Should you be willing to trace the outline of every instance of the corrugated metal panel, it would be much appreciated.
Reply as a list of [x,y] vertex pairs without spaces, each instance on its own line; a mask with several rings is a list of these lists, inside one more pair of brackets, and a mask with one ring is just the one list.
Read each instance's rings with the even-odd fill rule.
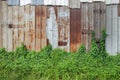
[[120,26],[119,28],[120,24],[120,3],[118,6],[118,46],[117,44],[118,48],[118,52],[120,52]]
[[54,48],[58,47],[62,49],[66,49],[64,50],[69,51],[70,46],[69,42],[70,38],[69,35],[70,37],[70,28],[69,30],[70,24],[70,20],[69,22],[70,18],[70,12],[68,7],[61,7],[56,6],[52,7],[48,7],[47,13],[48,11],[47,24],[47,37],[49,42],[53,47]]
[[7,0],[8,5],[19,5],[19,0]]
[[80,8],[80,0],[69,0],[69,7],[72,8]]
[[107,52],[111,55],[116,55],[118,51],[119,52],[120,50],[119,47],[120,49],[119,44],[120,44],[119,37],[119,30],[120,32],[119,25],[120,25],[119,22],[118,9],[119,11],[118,7],[119,9],[118,5],[107,5],[107,26],[106,24],[107,28],[107,33],[108,35],[106,39],[106,48]]
[[36,23],[35,22],[36,26],[35,24],[36,28],[36,33],[35,31],[36,35],[35,33],[36,37],[36,42],[35,40],[36,44],[35,43],[36,46],[36,50],[39,50],[47,45],[46,42],[47,44],[46,34],[45,30],[46,32],[46,18],[47,16],[46,11],[47,7],[45,6],[36,6],[35,9],[35,17],[36,21],[35,19]]
[[13,6],[13,10],[14,12],[12,16],[13,26],[13,47],[15,50],[18,45],[18,13],[19,9],[18,11],[18,6]]
[[7,30],[8,29],[7,26],[8,28],[7,21],[8,17],[7,19],[7,12],[8,14],[7,10],[8,12],[7,3],[6,1],[2,1],[2,27],[1,25],[2,29],[2,47],[6,48],[7,50],[7,46],[8,40],[7,42],[8,38],[7,40],[7,33],[8,35]]
[[21,6],[24,5],[31,4],[31,0],[20,0],[20,4]]
[[95,2],[93,1],[97,2],[95,1],[100,1],[104,2],[106,0],[80,0],[80,2]]
[[70,46],[69,41],[70,43],[70,12],[69,8],[65,7],[57,7],[57,11],[56,15],[59,15],[57,17],[58,31],[58,47],[59,47],[66,50],[67,51],[69,51]]
[[2,22],[2,5],[1,7],[2,3],[1,0],[0,1],[0,49],[2,46],[2,26],[1,28]]
[[82,40],[82,44],[84,44],[85,45],[87,50],[90,48],[91,42],[91,33],[94,28],[94,16],[93,18],[94,12],[93,14],[94,5],[91,3],[81,3],[81,16],[82,14],[81,19],[81,26],[82,30],[81,28],[82,32],[81,39]]
[[116,4],[120,3],[120,1],[118,0],[105,0],[106,2],[106,4]]
[[44,0],[44,5],[57,5],[64,6],[68,6],[69,4],[68,0]]
[[100,3],[96,3],[95,1],[94,6],[94,24],[96,36],[97,39],[100,39],[101,34],[100,36],[101,31],[100,33],[101,30],[100,25],[100,9],[101,11],[100,6],[101,8]]
[[19,37],[18,35],[19,41],[19,45],[22,43],[24,43],[24,36],[25,38],[24,33],[24,27],[25,29],[24,24],[24,6],[20,6],[19,9],[19,13],[18,20],[19,26],[18,24],[19,28],[18,31]]
[[32,5],[43,5],[44,4],[44,0],[32,0]]
[[105,8],[105,4],[101,2],[97,3],[99,2],[94,2],[94,24],[96,36],[97,39],[100,39],[102,30],[105,28],[105,11],[106,13]]
[[80,38],[81,34],[81,9],[80,8],[78,9],[72,9],[71,7],[70,12],[70,50],[74,52],[75,51],[77,51],[81,43],[81,36]]
[[47,38],[49,41],[49,42],[53,47],[54,48],[58,47],[58,27],[56,19],[57,19],[55,12],[54,7],[48,7],[48,8],[47,12],[48,10],[47,18]]
[[118,35],[117,37],[118,31],[117,29],[118,25],[118,14],[116,13],[118,13],[117,9],[117,5],[112,5],[112,52],[113,54],[117,53],[117,39]]
[[[29,37],[30,35],[30,40],[31,46],[30,44],[30,49],[35,50],[35,37],[36,39],[35,34],[35,6],[31,6],[30,13],[30,28],[29,33],[30,31]],[[44,39],[44,41],[45,41],[45,40]],[[45,42],[44,43],[45,45]]]
[[112,6],[110,5],[106,7],[106,19],[107,17],[106,22],[106,31],[107,35],[106,42],[106,48],[107,52],[111,54],[112,52],[112,25],[111,27],[112,23],[111,24],[112,20]]
[[8,8],[8,40],[9,38],[8,43],[8,50],[11,51],[13,50],[13,36],[12,38],[13,35],[12,34],[13,30],[12,32],[11,27],[13,23],[12,17],[13,13],[13,8],[14,7],[10,6]]

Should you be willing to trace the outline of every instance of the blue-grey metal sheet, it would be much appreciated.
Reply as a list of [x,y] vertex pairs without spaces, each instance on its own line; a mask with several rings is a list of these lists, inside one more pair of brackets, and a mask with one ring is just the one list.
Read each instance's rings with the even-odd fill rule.
[[32,5],[43,5],[44,4],[44,0],[32,0]]
[[19,5],[19,0],[7,0],[8,5]]

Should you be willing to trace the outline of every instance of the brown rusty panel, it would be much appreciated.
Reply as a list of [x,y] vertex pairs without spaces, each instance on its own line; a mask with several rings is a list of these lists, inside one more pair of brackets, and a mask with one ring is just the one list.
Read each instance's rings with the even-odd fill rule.
[[70,50],[73,51],[74,51],[73,48],[73,40],[74,34],[73,36],[74,30],[73,31],[74,24],[73,26],[74,22],[73,17],[74,19],[73,14],[74,16],[73,11],[74,10],[70,9]]
[[35,50],[35,7],[33,6],[31,6],[30,11],[30,25],[29,23],[30,27],[29,32],[30,41],[31,45],[30,43],[30,48],[31,50]]
[[118,15],[120,18],[120,4],[118,4]]
[[41,23],[42,25],[41,18],[41,6],[36,6],[35,9],[35,19],[36,23],[35,21],[36,31],[36,37],[35,35],[36,39],[36,45],[35,43],[36,47],[36,50],[40,50],[41,48],[41,25],[42,27]]
[[77,42],[76,46],[77,48],[75,49],[78,49],[81,43],[81,9],[80,8],[75,10],[77,11],[76,14],[76,25],[77,23],[76,28],[76,42]]
[[42,22],[41,25],[42,23],[41,28],[41,48],[43,48],[47,45],[47,41],[46,30],[46,22],[47,18],[46,20],[47,16],[47,6],[42,6],[41,15],[42,17],[41,18]]
[[15,48],[17,47],[19,43],[17,42],[19,42],[18,35],[18,27],[17,29],[18,25],[18,13],[19,9],[18,6],[13,6],[13,10],[14,12],[12,16],[13,22],[13,28],[14,26],[13,31],[14,32],[13,39],[13,47],[14,45],[13,49],[17,49]]
[[24,19],[24,6],[19,6],[19,10],[18,19],[18,33],[19,45],[21,45],[21,43],[24,43],[24,27],[25,29],[24,22],[25,24]]
[[70,14],[70,41],[71,51],[73,51],[73,52],[78,50],[79,47],[81,43],[81,22],[80,24],[81,20],[81,14],[80,9],[71,9]]
[[30,5],[25,5],[24,8],[24,34],[25,32],[24,41],[25,46],[26,44],[27,49],[31,49],[29,48],[31,43],[30,42],[30,36],[29,38],[30,31],[29,33],[30,25]]

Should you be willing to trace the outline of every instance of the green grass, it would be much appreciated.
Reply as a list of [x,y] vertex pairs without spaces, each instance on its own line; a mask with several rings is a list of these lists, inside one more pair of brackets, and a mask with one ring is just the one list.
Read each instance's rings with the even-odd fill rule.
[[[53,51],[51,46],[48,46],[43,49],[39,52],[31,51],[29,51],[23,46],[20,47],[18,47],[15,51],[11,52],[8,52],[4,49],[0,49],[0,80],[120,80],[120,55],[114,56],[109,56],[104,53],[99,53],[103,55],[99,55],[93,55],[96,50],[99,50],[95,48],[93,48],[89,53],[85,52],[85,50],[84,46],[81,47],[78,52],[74,53],[68,52],[63,51],[59,49],[54,49]],[[93,52],[93,53],[91,52],[92,50]]]

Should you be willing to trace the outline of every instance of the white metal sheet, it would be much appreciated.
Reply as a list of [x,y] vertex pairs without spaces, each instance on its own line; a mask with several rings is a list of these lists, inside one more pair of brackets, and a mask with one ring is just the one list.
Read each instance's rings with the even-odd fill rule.
[[111,7],[110,5],[106,7],[106,22],[107,20],[106,25],[106,31],[107,35],[106,40],[106,49],[109,54],[112,54],[112,33],[111,35],[112,31],[112,27],[111,29],[112,25],[111,27],[112,21],[112,5]]
[[120,1],[118,0],[105,0],[106,4],[116,4],[120,3]]
[[118,30],[117,32],[118,22],[118,15],[117,17],[118,14],[117,9],[117,5],[112,5],[112,54],[116,54],[117,52],[117,36]]

